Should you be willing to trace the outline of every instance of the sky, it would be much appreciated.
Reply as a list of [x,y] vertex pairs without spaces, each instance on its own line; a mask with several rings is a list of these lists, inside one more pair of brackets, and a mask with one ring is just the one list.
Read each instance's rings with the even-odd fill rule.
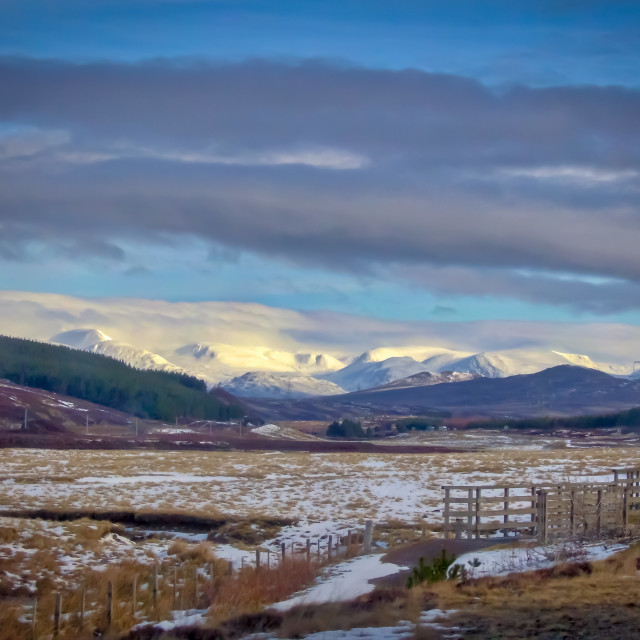
[[640,324],[640,6],[639,2],[486,0],[413,1],[343,0],[296,1],[154,0],[0,0],[0,289],[87,296],[152,298],[173,301],[238,301],[302,310],[339,312],[389,320],[444,322],[496,320]]

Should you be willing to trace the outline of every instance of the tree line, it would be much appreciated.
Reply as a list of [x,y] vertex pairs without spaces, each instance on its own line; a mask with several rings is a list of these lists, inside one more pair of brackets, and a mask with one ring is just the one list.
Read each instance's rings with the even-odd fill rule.
[[215,390],[208,392],[204,380],[182,373],[147,370],[140,370],[113,358],[70,348],[31,340],[0,336],[0,376],[15,383],[77,398],[105,406],[143,418],[162,420],[172,420],[179,416],[197,419],[226,420],[243,416],[244,408],[234,397]]

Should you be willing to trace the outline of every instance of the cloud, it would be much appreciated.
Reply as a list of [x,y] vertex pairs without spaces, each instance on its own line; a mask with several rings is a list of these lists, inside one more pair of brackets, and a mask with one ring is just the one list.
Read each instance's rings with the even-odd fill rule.
[[[379,276],[415,278],[425,288],[462,295],[495,295],[545,302],[600,313],[639,306],[640,251],[640,91],[615,87],[512,88],[496,91],[463,77],[410,70],[376,70],[312,61],[288,64],[257,60],[232,65],[188,60],[162,60],[133,64],[98,63],[86,64],[5,58],[0,61],[0,125],[56,134],[20,163],[0,153],[0,218],[5,258],[16,252],[13,237],[28,245],[29,237],[54,244],[71,239],[96,238],[96,253],[125,239],[148,243],[194,237],[229,251],[249,251],[299,264]],[[569,273],[579,278],[575,287],[557,277]],[[438,275],[433,282],[418,273]],[[597,286],[587,278],[602,278]]]

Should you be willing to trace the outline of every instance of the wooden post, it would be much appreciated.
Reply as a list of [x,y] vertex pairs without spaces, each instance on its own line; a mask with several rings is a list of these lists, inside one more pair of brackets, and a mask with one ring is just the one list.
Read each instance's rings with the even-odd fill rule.
[[134,574],[133,578],[132,589],[132,613],[135,619],[135,615],[137,606],[137,575]]
[[84,631],[85,614],[86,608],[86,585],[83,585],[82,589],[81,600],[80,623],[80,632]]
[[318,538],[317,545],[317,560],[318,564],[320,562],[321,552],[321,543],[320,538]]
[[468,537],[471,538],[473,537],[473,489],[468,487],[467,506],[467,527]]
[[177,609],[177,587],[178,581],[177,570],[177,566],[173,566],[173,610]]
[[111,629],[113,618],[113,585],[110,580],[107,585],[107,629]]
[[450,496],[450,487],[444,487],[445,494],[444,503],[444,536],[446,539],[450,537],[449,521],[450,517],[450,502],[449,504]]
[[53,637],[56,638],[59,636],[60,626],[61,610],[62,606],[61,599],[61,593],[57,592],[55,595],[54,625]]
[[573,488],[570,493],[570,525],[571,537],[575,536],[576,531],[575,506],[575,501],[576,493]]
[[260,555],[260,549],[256,549],[255,554],[256,571],[260,569],[261,560]]
[[596,518],[596,531],[598,536],[600,536],[602,528],[602,498],[603,494],[602,489],[598,489],[597,492]]
[[328,561],[330,561],[332,557],[332,545],[333,539],[332,535],[329,535],[328,540],[328,546],[327,553]]
[[624,486],[623,501],[623,528],[625,533],[627,532],[629,521],[629,488]]
[[463,521],[460,517],[455,520],[455,539],[460,539],[462,538],[463,528],[464,528]]
[[37,625],[37,603],[38,601],[37,596],[34,596],[32,611],[31,635],[32,640],[37,640],[36,623]]
[[475,504],[475,537],[476,539],[480,538],[480,524],[481,518],[480,514],[481,496],[481,489],[477,487],[476,491]]
[[282,562],[284,563],[286,556],[286,546],[284,542],[282,543],[281,544],[281,550]]
[[242,556],[241,559],[241,570],[243,570],[245,565],[245,556]]
[[154,610],[157,608],[158,584],[158,570],[157,565],[154,565],[152,575],[152,599]]
[[194,608],[198,609],[199,600],[199,596],[198,573],[198,566],[194,565],[193,569],[194,589]]
[[271,550],[267,549],[267,569],[270,570],[270,551]]
[[306,543],[306,550],[307,562],[310,563],[311,559],[311,542],[309,538],[307,538]]
[[364,553],[370,553],[372,548],[373,536],[373,520],[367,520],[365,524],[364,543]]
[[535,514],[537,503],[535,498],[536,496],[536,487],[532,485],[530,492],[531,495],[530,508],[532,512],[530,518],[532,525],[530,532],[530,535],[536,535],[536,529],[535,525],[536,521],[536,512]]
[[504,492],[504,496],[505,500],[503,506],[505,512],[503,516],[503,523],[505,526],[503,532],[503,537],[508,537],[508,528],[507,526],[509,522],[509,518],[508,514],[510,502],[509,501],[509,487],[505,487]]
[[541,543],[546,544],[548,536],[547,525],[547,491],[543,490],[538,490],[537,494],[538,500],[537,510],[538,514],[537,522],[538,528],[538,539]]
[[232,561],[228,561],[228,575],[231,576],[233,575],[233,563]]

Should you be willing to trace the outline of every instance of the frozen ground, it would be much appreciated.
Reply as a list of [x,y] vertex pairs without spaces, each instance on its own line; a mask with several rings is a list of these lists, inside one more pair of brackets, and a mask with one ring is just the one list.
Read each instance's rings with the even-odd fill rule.
[[[6,449],[0,463],[0,504],[6,509],[32,509],[36,508],[151,511],[209,516],[232,515],[247,518],[262,516],[292,518],[300,521],[299,532],[303,533],[308,529],[316,536],[352,528],[369,518],[379,522],[393,520],[434,523],[441,522],[442,485],[554,483],[570,479],[583,480],[619,468],[637,466],[639,456],[636,448],[597,448],[546,450],[498,449],[489,451],[428,454],[229,452],[77,451]],[[292,529],[285,534],[293,536],[296,532]],[[328,523],[324,529],[318,523]]]
[[456,559],[455,563],[465,568],[472,577],[500,576],[515,572],[531,571],[537,569],[549,568],[559,563],[567,561],[593,561],[602,560],[628,547],[624,544],[601,544],[581,545],[577,543],[540,546],[527,546],[481,551],[465,554]]

